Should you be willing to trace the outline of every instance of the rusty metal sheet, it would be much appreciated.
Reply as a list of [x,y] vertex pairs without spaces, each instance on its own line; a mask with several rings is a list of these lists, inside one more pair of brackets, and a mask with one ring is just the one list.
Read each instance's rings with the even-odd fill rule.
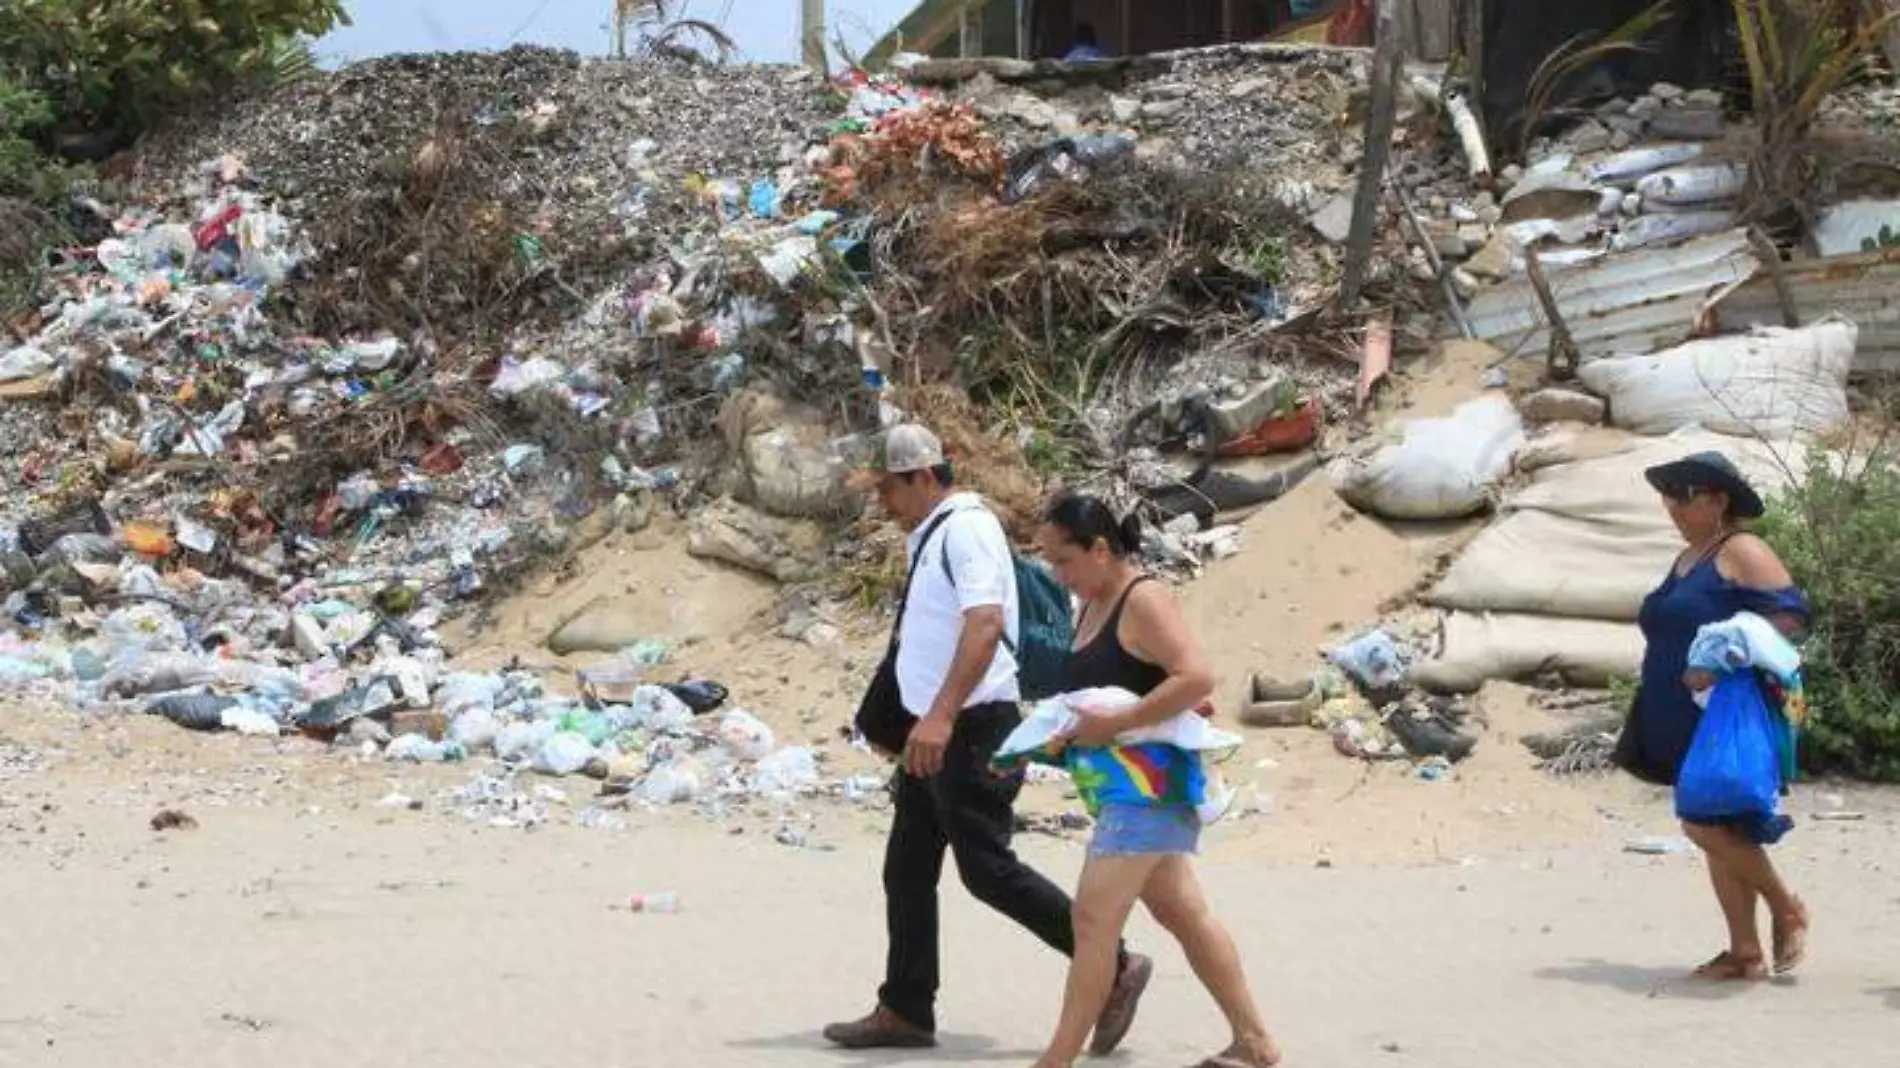
[[[1799,323],[1806,326],[1834,314],[1854,322],[1860,328],[1853,372],[1860,375],[1900,375],[1900,248],[1797,261],[1782,265],[1781,272],[1789,288]],[[1772,276],[1765,271],[1715,304],[1713,325],[1718,332],[1737,332],[1757,326],[1784,326],[1783,310]]]
[[[1657,351],[1689,340],[1699,316],[1712,299],[1755,276],[1761,265],[1744,232],[1738,229],[1689,241],[1679,246],[1613,254],[1571,269],[1545,269],[1553,295],[1584,360]],[[1549,344],[1548,332],[1529,280],[1516,280],[1483,291],[1468,305],[1466,314],[1477,336],[1509,354],[1543,359]]]

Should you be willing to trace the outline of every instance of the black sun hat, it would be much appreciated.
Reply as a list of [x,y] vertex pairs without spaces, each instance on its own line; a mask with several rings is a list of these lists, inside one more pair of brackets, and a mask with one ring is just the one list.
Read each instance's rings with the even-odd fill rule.
[[1648,468],[1644,473],[1646,481],[1661,494],[1692,489],[1701,489],[1721,492],[1729,498],[1728,514],[1733,518],[1756,519],[1765,513],[1765,505],[1761,497],[1727,456],[1717,451],[1704,451],[1667,463]]

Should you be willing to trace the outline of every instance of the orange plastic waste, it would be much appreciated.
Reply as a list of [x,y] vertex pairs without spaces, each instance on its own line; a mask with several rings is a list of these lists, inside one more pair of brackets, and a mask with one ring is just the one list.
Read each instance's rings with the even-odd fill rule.
[[172,539],[164,526],[153,522],[140,520],[127,523],[121,532],[121,539],[128,548],[139,554],[152,557],[163,557],[171,554],[174,548]]

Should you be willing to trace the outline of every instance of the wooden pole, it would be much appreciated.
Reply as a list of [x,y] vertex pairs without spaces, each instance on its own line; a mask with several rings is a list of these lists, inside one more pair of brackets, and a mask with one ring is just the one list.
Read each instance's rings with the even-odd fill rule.
[[959,54],[962,58],[973,58],[981,55],[983,51],[982,34],[982,4],[970,4],[963,9],[961,16]]
[[828,73],[827,50],[824,38],[825,22],[825,0],[801,0],[801,53],[804,64],[822,74]]
[[1349,312],[1358,304],[1369,268],[1375,232],[1381,211],[1384,184],[1395,123],[1398,86],[1403,67],[1396,13],[1396,0],[1377,0],[1371,76],[1371,97],[1342,281],[1341,308]]

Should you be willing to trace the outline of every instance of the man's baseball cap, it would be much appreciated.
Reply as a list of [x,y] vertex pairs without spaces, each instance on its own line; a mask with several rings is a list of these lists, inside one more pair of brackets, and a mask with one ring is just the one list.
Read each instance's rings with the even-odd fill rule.
[[939,438],[922,424],[904,423],[889,428],[883,437],[875,465],[878,472],[890,474],[906,474],[933,469],[946,463],[943,448]]

